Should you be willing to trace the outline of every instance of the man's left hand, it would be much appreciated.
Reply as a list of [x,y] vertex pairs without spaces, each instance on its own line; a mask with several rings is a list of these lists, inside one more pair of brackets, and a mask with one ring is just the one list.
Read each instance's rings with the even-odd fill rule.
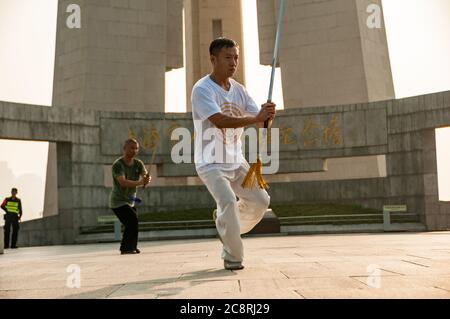
[[270,117],[268,119],[269,121],[273,121],[276,115],[276,104],[274,103],[266,103],[261,106],[269,109],[270,111]]

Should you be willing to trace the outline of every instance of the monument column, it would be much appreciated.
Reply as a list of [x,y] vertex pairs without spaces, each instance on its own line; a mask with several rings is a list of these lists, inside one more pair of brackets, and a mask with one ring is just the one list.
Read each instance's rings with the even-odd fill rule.
[[450,203],[439,200],[438,178],[438,174],[436,150],[436,134],[435,129],[430,129],[422,131],[422,141],[421,145],[423,169],[424,197],[425,219],[424,221],[428,231],[445,231],[450,229]]
[[185,7],[186,27],[186,74],[187,110],[188,112],[192,110],[190,101],[192,88],[197,81],[211,71],[211,66],[209,54],[209,46],[213,39],[220,37],[226,37],[235,40],[240,45],[240,65],[235,75],[235,79],[240,83],[245,84],[244,69],[244,55],[241,0],[229,0],[225,1],[219,0],[184,0]]
[[[280,62],[285,108],[290,108],[363,103],[394,98],[394,92],[381,0],[329,0],[323,1],[301,0],[286,0],[286,8],[283,24],[283,30],[280,53]],[[270,65],[272,61],[273,48],[276,25],[278,0],[258,0],[258,18],[260,45],[260,64]]]
[[58,4],[58,13],[53,101],[53,106],[61,106],[112,111],[165,112],[165,72],[173,68],[183,67],[182,14],[182,0],[100,0],[96,1],[82,0],[60,0]]

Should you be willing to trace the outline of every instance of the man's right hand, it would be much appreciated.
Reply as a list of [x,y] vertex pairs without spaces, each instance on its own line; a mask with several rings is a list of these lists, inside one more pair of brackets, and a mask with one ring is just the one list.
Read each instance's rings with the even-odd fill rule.
[[146,187],[145,186],[151,181],[151,176],[148,174],[147,174],[143,176],[142,181],[142,186]]
[[263,105],[260,111],[256,116],[256,120],[259,122],[265,122],[265,121],[270,119],[271,120],[275,117],[276,111],[275,109],[276,105],[272,103],[267,103]]

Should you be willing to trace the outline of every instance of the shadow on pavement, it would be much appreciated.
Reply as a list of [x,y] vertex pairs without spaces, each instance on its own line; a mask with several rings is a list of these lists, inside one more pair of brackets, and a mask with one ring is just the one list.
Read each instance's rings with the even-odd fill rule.
[[[114,297],[132,297],[134,295],[140,295],[145,294],[149,295],[154,294],[155,298],[175,296],[181,293],[186,288],[180,287],[164,287],[164,285],[176,283],[190,282],[189,288],[201,284],[200,280],[209,279],[214,280],[215,277],[232,276],[237,275],[232,271],[221,269],[206,269],[183,274],[177,277],[165,278],[150,280],[131,282],[120,284],[116,284],[91,291],[67,296],[62,299],[83,299],[106,298],[114,294]],[[145,289],[135,289],[141,285]],[[128,288],[123,289],[123,293],[119,293],[124,287]]]

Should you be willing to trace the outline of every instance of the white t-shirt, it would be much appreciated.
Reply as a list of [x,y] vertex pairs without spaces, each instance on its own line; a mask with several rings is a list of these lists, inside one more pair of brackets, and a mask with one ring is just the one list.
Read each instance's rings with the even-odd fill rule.
[[209,74],[197,82],[193,88],[191,99],[195,133],[195,151],[194,156],[197,172],[205,172],[211,169],[233,170],[238,168],[245,159],[242,150],[241,136],[245,128],[231,129],[219,129],[207,119],[215,114],[220,112],[228,116],[235,117],[255,116],[261,110],[249,95],[244,86],[230,78],[230,88],[228,92],[212,80]]

